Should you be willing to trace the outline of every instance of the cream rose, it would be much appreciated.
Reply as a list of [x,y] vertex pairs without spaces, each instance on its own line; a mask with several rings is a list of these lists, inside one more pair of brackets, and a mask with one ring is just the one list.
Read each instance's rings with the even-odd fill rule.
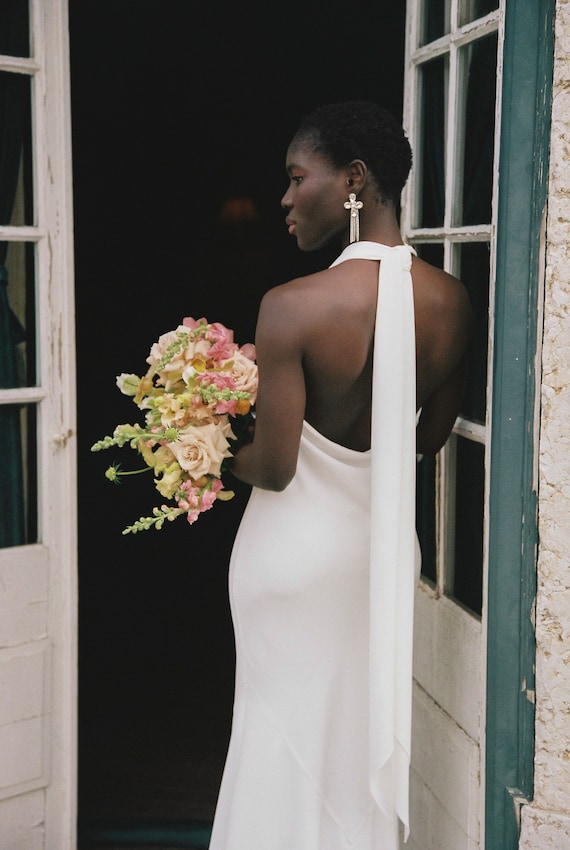
[[249,400],[252,405],[255,403],[258,385],[258,368],[256,363],[244,355],[241,351],[237,351],[232,357],[233,363],[231,374],[235,381],[235,390],[247,392],[251,394]]
[[169,448],[175,456],[182,469],[186,470],[195,481],[204,475],[210,474],[220,477],[222,460],[232,455],[229,449],[229,444],[221,428],[215,422],[198,426],[189,426],[179,434],[179,439],[169,444]]
[[[188,345],[175,354],[159,373],[166,380],[171,373],[180,375],[197,354],[206,357],[210,346],[206,340],[189,340]],[[181,324],[174,330],[161,335],[158,340],[152,346],[146,362],[155,368],[166,353],[169,346],[176,342],[180,334],[189,334],[189,329]]]

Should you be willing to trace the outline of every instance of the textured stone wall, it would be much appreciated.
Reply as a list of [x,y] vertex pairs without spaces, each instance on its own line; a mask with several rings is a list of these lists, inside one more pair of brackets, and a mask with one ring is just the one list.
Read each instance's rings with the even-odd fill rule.
[[547,230],[540,438],[539,447],[539,542],[536,628],[537,646],[535,778],[535,795],[531,805],[523,807],[520,850],[570,850],[570,390],[570,195],[570,1],[556,0],[555,57]]

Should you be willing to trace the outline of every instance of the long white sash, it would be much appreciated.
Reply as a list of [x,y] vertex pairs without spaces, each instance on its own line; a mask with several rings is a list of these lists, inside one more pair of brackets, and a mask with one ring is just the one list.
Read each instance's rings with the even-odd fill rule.
[[404,825],[406,840],[409,833],[409,774],[411,739],[413,612],[416,577],[415,484],[416,466],[416,365],[413,291],[410,271],[413,248],[407,245],[391,247],[372,242],[354,242],[333,262],[332,267],[351,258],[380,260],[373,365],[371,495],[370,644],[369,772],[371,794],[389,819],[396,813]]

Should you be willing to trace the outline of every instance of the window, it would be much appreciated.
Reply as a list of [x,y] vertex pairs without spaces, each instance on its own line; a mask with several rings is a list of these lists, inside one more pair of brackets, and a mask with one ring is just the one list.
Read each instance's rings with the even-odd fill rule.
[[418,467],[417,523],[422,551],[422,576],[437,589],[479,617],[482,611],[486,485],[486,451],[489,429],[487,399],[490,327],[493,293],[495,206],[495,127],[498,56],[499,0],[423,0],[411,13],[410,41],[408,45],[409,91],[406,111],[408,132],[414,153],[414,168],[404,197],[402,226],[406,240],[414,245],[420,257],[462,279],[470,294],[476,326],[470,353],[468,383],[462,407],[450,439],[437,458],[423,458]]
[[33,181],[32,110],[33,75],[38,66],[30,58],[28,8],[27,0],[11,1],[4,10],[0,37],[0,110],[2,131],[0,136],[0,294],[0,439],[5,451],[5,461],[0,467],[0,548],[35,542],[37,535],[37,507],[35,475],[37,466],[36,435],[36,403],[40,398],[36,360],[36,243]]

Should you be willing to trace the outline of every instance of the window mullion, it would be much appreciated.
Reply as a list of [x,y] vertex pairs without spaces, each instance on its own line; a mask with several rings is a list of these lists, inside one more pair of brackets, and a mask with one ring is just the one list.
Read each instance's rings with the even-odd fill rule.
[[457,50],[451,42],[449,54],[447,90],[446,139],[445,178],[445,196],[444,229],[447,233],[451,229],[453,212],[456,177],[454,172],[456,157],[456,142],[457,128],[456,124],[457,106],[456,93],[457,71]]
[[445,35],[426,45],[419,47],[415,50],[410,58],[412,63],[416,68],[425,62],[430,61],[440,56],[445,55],[449,52],[450,39],[449,35]]
[[458,226],[447,229],[443,227],[424,228],[420,227],[416,228],[410,227],[408,232],[416,242],[426,242],[441,241],[447,237],[452,243],[489,242],[493,235],[493,230],[492,225],[470,225],[468,226]]
[[19,73],[27,75],[32,75],[39,70],[39,65],[35,59],[26,58],[4,55],[0,55],[0,71],[7,72]]
[[0,405],[5,405],[16,404],[21,405],[40,402],[46,397],[46,391],[40,386],[35,387],[26,387],[18,388],[0,389]]
[[460,18],[460,0],[451,0],[450,19],[450,29],[452,34],[454,35],[459,28]]
[[38,242],[41,238],[45,236],[45,230],[31,226],[0,226],[0,241],[11,242]]
[[[413,151],[418,151],[418,130],[415,118],[420,107],[420,96],[418,80],[419,72],[417,67],[413,67],[409,75],[409,85],[404,87],[403,117],[403,124]],[[413,224],[417,219],[417,192],[412,190],[412,186],[417,178],[415,172],[418,166],[414,158],[410,177],[404,187],[402,195],[402,222],[404,234],[409,233]],[[406,19],[405,55],[411,58],[417,48],[421,23],[420,16],[423,12],[423,4],[407,4]]]
[[[497,83],[495,106],[495,130],[493,171],[492,224],[494,232],[498,221],[500,141],[502,105],[503,63],[505,19],[504,6],[501,4],[498,32]],[[490,245],[489,314],[488,343],[488,363],[492,364],[494,355],[493,344],[495,329],[496,274],[497,260],[497,239],[492,237]],[[494,370],[490,368],[488,378],[486,407],[487,417],[486,425],[488,433],[491,434],[491,423],[493,412],[493,374]],[[486,493],[486,505],[488,505],[488,493]]]
[[437,591],[440,596],[445,596],[453,582],[455,538],[455,475],[456,437],[452,434],[444,447],[439,453],[437,459],[437,572]]
[[459,29],[453,36],[453,41],[458,47],[477,40],[484,37],[497,30],[498,27],[499,15],[497,11],[493,11],[485,17],[472,22]]

